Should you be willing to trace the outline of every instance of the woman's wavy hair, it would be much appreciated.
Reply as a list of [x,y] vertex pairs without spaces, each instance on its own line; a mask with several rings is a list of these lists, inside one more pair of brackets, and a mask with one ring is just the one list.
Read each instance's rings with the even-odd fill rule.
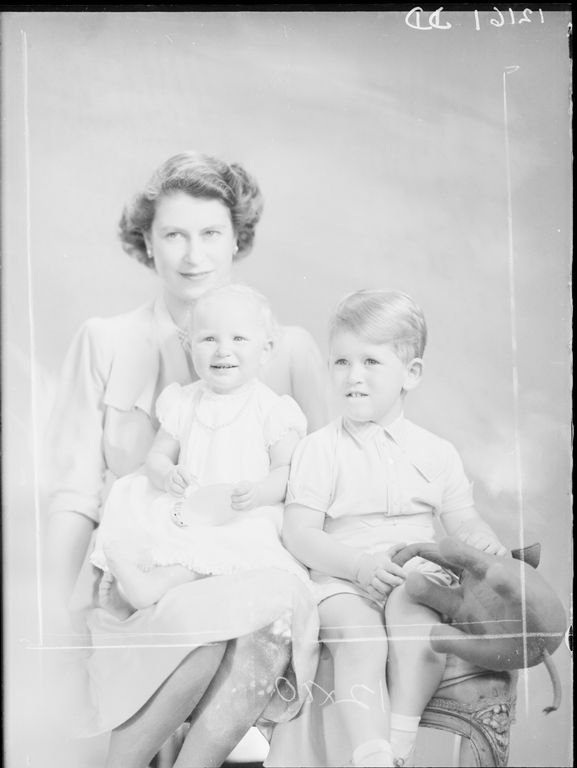
[[153,258],[148,255],[144,235],[150,231],[156,210],[156,201],[162,196],[181,191],[195,198],[218,200],[229,209],[239,249],[233,258],[238,259],[248,254],[254,245],[255,229],[263,210],[263,199],[256,181],[240,164],[234,163],[229,164],[215,157],[187,150],[170,158],[155,171],[144,190],[135,196],[130,204],[125,206],[119,224],[119,236],[124,250],[146,266],[154,268]]

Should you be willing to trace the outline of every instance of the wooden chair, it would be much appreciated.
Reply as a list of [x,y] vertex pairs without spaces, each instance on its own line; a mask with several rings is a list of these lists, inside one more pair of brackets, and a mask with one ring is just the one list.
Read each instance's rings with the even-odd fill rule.
[[[445,677],[435,696],[430,701],[421,720],[421,727],[434,728],[452,733],[460,739],[459,751],[455,756],[455,765],[464,768],[477,766],[489,768],[507,766],[509,752],[510,728],[514,718],[518,672],[495,672],[476,667],[454,656],[448,656]],[[149,768],[172,768],[184,739],[188,727],[185,723],[165,744]]]
[[434,728],[452,733],[459,737],[460,747],[454,758],[454,764],[460,768],[472,766],[495,767],[507,766],[509,751],[511,725],[514,721],[518,672],[498,672],[475,668],[455,656],[448,656],[447,673],[436,694],[430,701],[421,720],[421,727]]

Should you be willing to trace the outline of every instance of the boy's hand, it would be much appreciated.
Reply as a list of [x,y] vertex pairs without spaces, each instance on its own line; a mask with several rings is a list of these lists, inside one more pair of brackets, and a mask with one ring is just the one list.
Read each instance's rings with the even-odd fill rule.
[[495,539],[483,532],[468,532],[468,533],[457,534],[457,538],[466,544],[476,549],[492,555],[502,556],[507,554],[507,549]]
[[244,481],[234,485],[231,495],[231,507],[237,511],[246,511],[259,506],[259,483]]
[[388,549],[375,552],[366,552],[361,555],[358,561],[354,581],[372,597],[384,598],[389,595],[393,588],[402,584],[405,579],[405,574],[401,567],[392,562],[392,557],[405,546],[405,543],[400,543]]
[[164,487],[167,492],[176,496],[183,496],[188,487],[192,482],[192,476],[183,464],[178,464],[171,469],[164,478]]

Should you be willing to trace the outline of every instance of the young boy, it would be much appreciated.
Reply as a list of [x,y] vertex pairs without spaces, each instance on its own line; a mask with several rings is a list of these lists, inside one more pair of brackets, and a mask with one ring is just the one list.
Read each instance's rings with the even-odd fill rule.
[[[407,420],[402,413],[405,396],[421,382],[427,327],[421,310],[409,296],[398,292],[360,291],[345,298],[338,306],[332,322],[330,340],[331,378],[342,415],[329,425],[305,438],[294,453],[286,503],[283,536],[286,547],[309,568],[318,593],[322,640],[332,657],[334,680],[315,680],[316,687],[330,693],[337,713],[325,717],[318,696],[306,706],[293,727],[293,736],[281,746],[282,728],[271,756],[281,764],[342,765],[352,753],[353,766],[411,766],[419,719],[444,674],[445,657],[432,651],[428,642],[430,627],[442,619],[432,610],[413,601],[403,586],[406,570],[417,569],[439,583],[450,584],[452,576],[431,563],[416,558],[400,569],[391,559],[406,543],[434,540],[433,517],[437,517],[448,535],[453,535],[486,552],[501,555],[507,551],[474,509],[471,487],[458,454],[450,443]],[[310,751],[294,757],[295,729],[304,728]]]

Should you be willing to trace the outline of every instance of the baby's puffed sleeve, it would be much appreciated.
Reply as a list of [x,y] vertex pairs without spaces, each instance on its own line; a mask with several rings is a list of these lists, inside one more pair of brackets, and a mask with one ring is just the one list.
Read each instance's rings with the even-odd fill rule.
[[335,454],[327,435],[326,429],[322,429],[304,438],[297,446],[292,459],[285,504],[294,503],[326,513],[330,507],[334,491]]
[[186,415],[187,398],[183,387],[177,383],[172,383],[163,390],[156,401],[156,414],[160,424],[164,430],[174,438],[180,441],[184,422]]
[[445,442],[444,469],[442,475],[443,485],[442,498],[440,510],[441,515],[448,513],[460,511],[474,507],[472,484],[467,478],[462,461],[455,447],[450,442]]
[[307,426],[307,421],[305,416],[301,409],[294,399],[287,395],[280,396],[268,413],[264,425],[264,439],[268,449],[292,431],[296,432],[298,436],[302,438],[306,434]]
[[46,436],[46,466],[49,491],[49,507],[51,512],[64,511],[76,512],[98,522],[105,481],[106,468],[103,449],[104,411],[104,397],[107,369],[110,365],[106,331],[98,319],[86,321],[74,338],[65,360]]

